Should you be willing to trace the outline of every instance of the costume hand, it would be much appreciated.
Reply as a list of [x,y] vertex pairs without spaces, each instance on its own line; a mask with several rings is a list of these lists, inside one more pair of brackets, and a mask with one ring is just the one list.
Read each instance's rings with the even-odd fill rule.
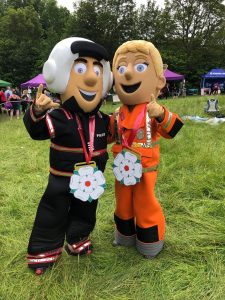
[[41,83],[38,88],[37,94],[36,95],[36,99],[34,105],[34,112],[37,114],[41,114],[49,109],[53,108],[57,108],[61,105],[58,103],[54,103],[51,98],[42,93],[43,89],[43,85]]
[[157,103],[155,98],[154,94],[151,94],[150,102],[148,103],[147,108],[148,113],[150,118],[157,118],[161,120],[165,119],[164,118],[164,113],[165,115],[163,107]]

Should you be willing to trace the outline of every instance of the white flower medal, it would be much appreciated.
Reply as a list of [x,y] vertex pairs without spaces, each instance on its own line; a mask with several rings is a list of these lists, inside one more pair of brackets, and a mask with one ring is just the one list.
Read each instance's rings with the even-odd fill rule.
[[127,140],[123,134],[125,130],[124,128],[121,128],[122,145],[123,149],[115,158],[113,164],[113,172],[117,180],[122,184],[127,186],[134,185],[139,182],[142,176],[142,172],[141,155],[137,152],[130,148],[133,142],[142,120],[146,114],[147,107],[145,107],[139,114],[136,119],[134,124],[134,128],[132,130]]
[[103,174],[97,167],[95,162],[91,160],[94,145],[95,123],[95,116],[90,116],[89,119],[90,148],[88,155],[86,144],[85,141],[84,133],[80,119],[76,113],[76,119],[78,126],[78,131],[81,138],[84,153],[86,162],[83,162],[75,164],[73,174],[70,179],[70,192],[73,193],[74,197],[79,199],[84,202],[88,201],[91,202],[98,199],[103,193],[105,189],[105,182],[106,184],[105,178]]

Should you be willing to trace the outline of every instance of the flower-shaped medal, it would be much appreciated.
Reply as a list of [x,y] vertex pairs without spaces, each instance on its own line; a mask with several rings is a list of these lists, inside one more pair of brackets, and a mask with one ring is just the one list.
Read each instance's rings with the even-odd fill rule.
[[113,172],[117,180],[121,182],[123,184],[127,186],[134,185],[139,182],[142,175],[142,166],[140,162],[140,159],[133,153],[129,151],[124,150],[118,154],[114,160],[113,165]]
[[74,197],[80,199],[80,200],[85,202],[86,201],[92,202],[92,200],[96,200],[104,193],[106,181],[102,172],[96,168],[96,166],[95,162],[90,162],[90,165],[78,166],[78,163],[75,168],[74,173],[71,177],[70,182],[70,187],[71,191],[70,192],[74,194]]

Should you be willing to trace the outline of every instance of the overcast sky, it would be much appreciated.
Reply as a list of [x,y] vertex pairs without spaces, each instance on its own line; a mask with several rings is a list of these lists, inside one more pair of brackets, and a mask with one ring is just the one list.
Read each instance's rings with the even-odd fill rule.
[[[57,1],[60,6],[64,6],[68,8],[71,12],[73,9],[73,2],[77,2],[80,0],[57,0]],[[147,2],[147,0],[136,0],[137,5],[144,4],[148,3]],[[156,0],[156,3],[161,7],[163,7],[164,1],[165,0]]]

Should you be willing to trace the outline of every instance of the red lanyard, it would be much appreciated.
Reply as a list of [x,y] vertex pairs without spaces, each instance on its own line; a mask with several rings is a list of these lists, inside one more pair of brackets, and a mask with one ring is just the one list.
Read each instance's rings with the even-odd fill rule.
[[86,162],[88,164],[90,161],[92,157],[94,145],[95,123],[95,116],[90,116],[89,119],[89,128],[90,144],[89,155],[88,153],[85,141],[84,131],[81,123],[80,119],[77,114],[75,115],[78,126],[78,130],[81,140],[84,153]]
[[143,110],[139,113],[136,119],[134,124],[134,128],[132,129],[128,138],[126,140],[123,134],[125,132],[125,128],[122,128],[122,145],[125,147],[131,147],[132,144],[135,138],[136,134],[143,119],[146,114],[147,108],[147,106],[145,106]]

